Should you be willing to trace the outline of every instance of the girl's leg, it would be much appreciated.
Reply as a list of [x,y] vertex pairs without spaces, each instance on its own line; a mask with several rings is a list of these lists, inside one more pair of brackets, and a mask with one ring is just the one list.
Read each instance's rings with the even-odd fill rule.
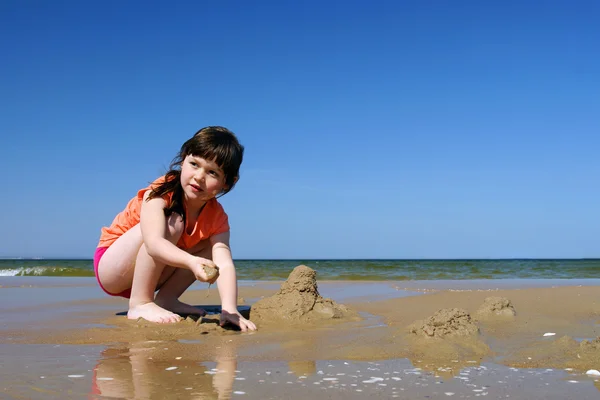
[[99,262],[98,269],[98,278],[106,290],[111,293],[120,293],[132,287],[134,270],[136,259],[143,242],[140,226],[138,224],[126,232],[113,243],[106,251]]
[[[186,269],[174,268],[175,270],[169,278],[160,286],[160,290],[156,296],[155,303],[168,310],[181,314],[204,315],[206,311],[182,302],[177,299],[197,280],[192,271]],[[190,254],[208,259],[212,259],[212,252],[209,240],[204,240],[189,250]]]
[[[177,322],[180,317],[154,304],[154,291],[159,281],[167,280],[173,273],[174,267],[166,267],[148,255],[144,246],[140,226],[138,224],[125,233],[110,246],[103,256],[98,266],[98,276],[105,289],[111,293],[120,293],[125,290],[131,289],[131,296],[128,317],[132,319],[142,318],[155,322]],[[178,214],[172,214],[167,221],[166,238],[173,243],[177,242],[184,228],[183,220]]]
[[[129,304],[128,319],[135,319],[142,318],[152,322],[167,323],[176,322],[182,319],[180,316],[172,312],[161,307],[154,302],[154,293],[160,279],[163,274],[170,276],[167,280],[167,282],[171,279],[173,273],[170,266],[165,271],[165,264],[153,258],[148,254],[145,246],[141,246],[139,250],[136,258]],[[172,214],[167,220],[166,234],[165,238],[175,245],[178,241],[184,229],[183,219],[177,214]]]

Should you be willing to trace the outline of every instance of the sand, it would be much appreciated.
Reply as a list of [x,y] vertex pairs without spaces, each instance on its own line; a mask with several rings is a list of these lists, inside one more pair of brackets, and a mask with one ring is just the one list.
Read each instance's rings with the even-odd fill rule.
[[[228,398],[242,395],[251,398],[363,398],[367,396],[414,398],[488,395],[492,398],[594,398],[598,396],[596,377],[585,375],[590,368],[600,370],[600,288],[596,286],[545,287],[536,280],[534,288],[494,289],[492,284],[484,290],[462,286],[457,290],[417,282],[385,283],[317,282],[308,269],[300,268],[286,283],[247,283],[240,285],[240,295],[248,305],[241,308],[258,324],[258,332],[246,333],[218,326],[218,307],[207,307],[212,313],[201,319],[188,318],[179,324],[161,325],[125,319],[126,301],[103,297],[86,284],[17,287],[0,281],[0,302],[14,300],[16,295],[28,300],[3,309],[0,343],[3,364],[12,366],[1,382],[5,398],[68,398],[69,389],[75,399],[91,395],[130,398],[151,392],[158,398],[160,393],[201,398]],[[212,291],[206,299],[206,287],[186,293],[181,300],[199,305],[218,305],[218,292]],[[53,290],[62,295],[56,303],[48,293]],[[34,293],[42,293],[36,305]]]

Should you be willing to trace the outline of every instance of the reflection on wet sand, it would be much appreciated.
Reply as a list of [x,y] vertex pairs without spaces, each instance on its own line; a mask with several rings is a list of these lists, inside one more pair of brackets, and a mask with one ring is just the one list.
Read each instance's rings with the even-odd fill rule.
[[306,376],[310,376],[316,374],[316,361],[288,361],[289,370],[297,377]]
[[90,394],[92,398],[99,396],[113,398],[158,399],[182,397],[196,399],[229,399],[231,396],[237,365],[233,344],[217,347],[215,357],[216,365],[215,369],[209,369],[200,361],[191,359],[184,354],[174,357],[168,348],[171,342],[155,341],[130,343],[128,347],[109,348],[102,352],[100,361],[95,369]]
[[[186,344],[170,341],[140,341],[117,347],[109,347],[102,352],[98,363],[93,371],[92,387],[90,391],[90,398],[162,399],[167,398],[220,399],[230,399],[234,392],[233,388],[238,372],[238,344],[233,340],[226,338],[218,342],[195,344]],[[296,376],[305,378],[317,374],[316,363],[313,359],[304,361],[289,361],[287,370]],[[198,346],[212,346],[210,360],[199,358]],[[214,362],[215,368],[209,367]],[[240,376],[239,380],[247,379]]]

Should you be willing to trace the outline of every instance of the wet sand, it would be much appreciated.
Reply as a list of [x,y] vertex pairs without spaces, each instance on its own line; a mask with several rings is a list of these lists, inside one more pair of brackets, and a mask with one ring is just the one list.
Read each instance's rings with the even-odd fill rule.
[[[217,314],[168,326],[126,320],[121,314],[126,310],[126,300],[106,297],[91,278],[0,278],[0,348],[2,372],[1,398],[291,398],[363,398],[367,396],[411,398],[471,397],[506,398],[598,398],[599,377],[585,374],[590,369],[600,370],[600,343],[593,342],[600,329],[600,289],[598,280],[342,282],[319,282],[320,294],[354,310],[361,318],[309,320],[272,324],[262,320],[256,333],[244,333],[219,327]],[[478,333],[465,336],[421,337],[410,333],[408,327],[418,320],[427,321],[437,310],[459,308],[469,315]],[[252,318],[252,305],[278,292],[281,282],[241,282],[240,296]],[[476,312],[489,296],[509,298],[517,314],[513,317],[483,317]],[[197,284],[181,299],[196,305],[213,305],[207,309],[218,314],[218,293],[213,287],[207,299],[206,285]]]

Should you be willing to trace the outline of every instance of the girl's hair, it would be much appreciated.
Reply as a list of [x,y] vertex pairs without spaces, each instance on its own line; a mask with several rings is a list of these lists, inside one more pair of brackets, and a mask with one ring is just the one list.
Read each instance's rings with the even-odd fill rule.
[[183,190],[180,180],[181,164],[188,155],[200,157],[206,160],[215,162],[224,171],[226,189],[222,190],[221,196],[230,191],[236,183],[243,158],[244,149],[232,131],[220,126],[210,126],[201,129],[183,144],[179,152],[170,165],[169,170],[165,176],[165,181],[150,191],[148,200],[173,192],[171,204],[164,211],[167,217],[174,212],[180,214],[185,221]]

